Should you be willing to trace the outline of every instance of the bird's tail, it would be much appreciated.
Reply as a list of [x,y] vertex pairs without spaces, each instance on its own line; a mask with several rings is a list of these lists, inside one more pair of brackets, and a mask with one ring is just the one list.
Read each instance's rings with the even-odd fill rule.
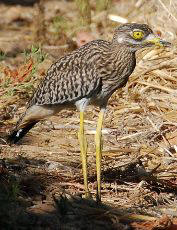
[[29,123],[28,123],[23,127],[19,128],[21,127],[18,128],[18,126],[11,132],[7,138],[7,140],[10,144],[14,144],[16,143],[27,134],[30,129],[37,123],[39,122],[37,121],[33,121]]
[[23,138],[34,125],[40,121],[37,119],[33,119],[35,118],[31,116],[33,115],[34,112],[32,111],[33,113],[29,113],[29,109],[27,109],[21,116],[17,122],[15,127],[10,133],[7,138],[7,142],[10,144],[14,144],[18,142],[21,138]]
[[16,127],[15,128],[10,134],[7,138],[7,140],[10,144],[14,144],[18,142],[21,138],[25,136],[32,127],[41,120],[45,119],[45,118],[50,116],[56,113],[58,110],[52,107],[45,105],[40,105],[42,106],[36,105],[32,105],[34,106],[29,107],[26,111],[21,117],[17,123]]

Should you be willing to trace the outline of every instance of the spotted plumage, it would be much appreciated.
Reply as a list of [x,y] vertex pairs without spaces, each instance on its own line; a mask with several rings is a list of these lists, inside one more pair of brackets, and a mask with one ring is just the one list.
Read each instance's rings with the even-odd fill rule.
[[80,112],[80,124],[79,139],[81,150],[81,154],[86,194],[89,194],[87,181],[86,158],[87,144],[84,135],[83,120],[84,122],[83,112],[88,104],[92,104],[100,107],[101,111],[99,116],[97,129],[95,138],[96,148],[97,180],[98,184],[97,195],[99,201],[101,197],[100,172],[101,156],[101,130],[103,118],[103,113],[106,107],[108,100],[117,89],[123,87],[127,82],[136,65],[136,59],[135,55],[136,51],[142,48],[154,46],[154,45],[161,46],[170,45],[167,42],[162,40],[153,34],[152,30],[147,25],[134,23],[130,24],[124,24],[116,29],[113,38],[111,42],[100,40],[91,41],[68,55],[62,57],[51,66],[47,72],[46,76],[39,85],[30,101],[29,101],[26,112],[20,118],[15,128],[9,136],[8,139],[11,143],[16,143],[39,121],[59,112],[64,108],[70,108],[76,106]]
[[[97,104],[103,104],[102,100],[108,99],[106,97],[114,92],[118,88],[124,86],[128,79],[128,77],[132,72],[135,66],[135,55],[127,49],[122,50],[118,47],[111,46],[111,43],[103,40],[97,40],[89,43],[83,46],[79,49],[70,54],[63,57],[58,61],[54,64],[51,67],[48,71],[46,76],[40,85],[34,96],[29,104],[31,107],[33,104],[40,105],[74,104],[77,101],[83,98],[87,98],[94,102],[95,99],[100,99]],[[120,62],[123,52],[126,57],[123,63]]]

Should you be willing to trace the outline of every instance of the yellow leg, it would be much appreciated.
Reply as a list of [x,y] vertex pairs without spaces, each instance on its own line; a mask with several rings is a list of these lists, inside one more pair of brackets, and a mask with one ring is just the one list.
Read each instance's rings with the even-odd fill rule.
[[101,166],[102,150],[102,134],[101,130],[102,132],[102,127],[104,115],[104,110],[101,110],[99,115],[98,120],[96,131],[95,137],[96,153],[96,162],[97,178],[97,196],[96,198],[99,203],[101,200]]
[[86,138],[84,132],[84,112],[80,112],[80,128],[78,133],[78,137],[80,145],[81,155],[82,167],[84,180],[85,194],[86,198],[89,198],[90,196],[90,194],[88,189],[88,185],[87,168],[87,143]]

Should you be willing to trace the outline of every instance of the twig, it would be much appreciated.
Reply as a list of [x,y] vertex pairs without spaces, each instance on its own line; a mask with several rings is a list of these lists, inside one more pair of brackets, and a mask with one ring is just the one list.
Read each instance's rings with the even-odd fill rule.
[[147,133],[147,131],[145,132],[141,132],[135,133],[128,135],[118,138],[117,137],[117,141],[129,139],[140,135],[143,134]]
[[177,22],[177,18],[172,14],[161,0],[158,0],[162,6],[174,20]]
[[150,87],[158,89],[165,91],[169,93],[174,93],[175,94],[176,93],[177,95],[177,91],[163,86],[159,85],[155,84],[157,85],[150,83],[141,81],[137,81],[137,83],[144,85],[150,86]]
[[[158,129],[151,119],[147,116],[147,119],[155,130],[158,132],[159,132],[163,139],[166,145],[166,146],[170,146],[171,148],[171,145],[167,138],[164,136],[160,130],[161,129]],[[164,147],[164,149],[165,149],[165,148]]]

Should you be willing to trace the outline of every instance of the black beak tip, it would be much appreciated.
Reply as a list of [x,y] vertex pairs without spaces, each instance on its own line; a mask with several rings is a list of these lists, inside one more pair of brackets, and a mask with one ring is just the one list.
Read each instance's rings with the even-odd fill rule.
[[171,43],[163,40],[160,40],[160,44],[164,46],[165,47],[171,47],[173,45]]

